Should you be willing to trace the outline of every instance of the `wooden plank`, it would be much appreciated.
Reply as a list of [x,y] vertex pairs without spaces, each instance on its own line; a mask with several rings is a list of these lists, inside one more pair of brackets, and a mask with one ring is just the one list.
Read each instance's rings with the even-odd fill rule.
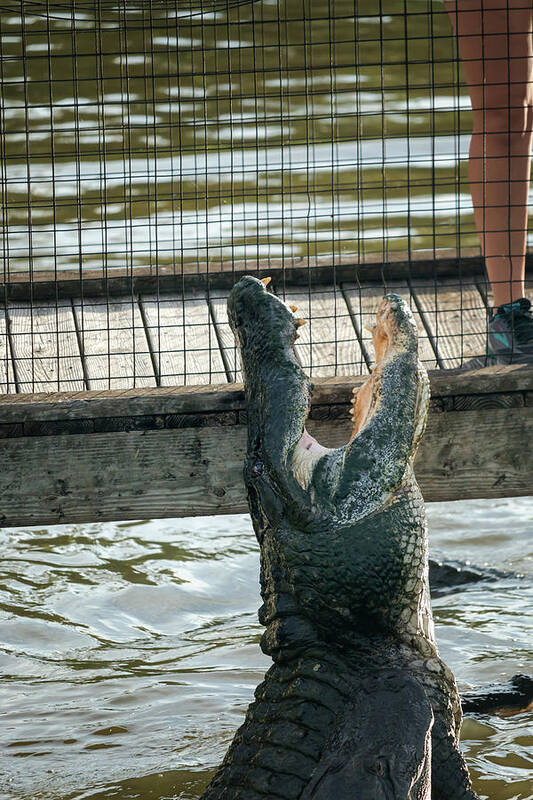
[[[241,384],[221,384],[192,387],[184,386],[119,390],[7,395],[0,395],[0,423],[8,424],[34,420],[77,419],[145,415],[178,414],[195,414],[245,410],[244,390]],[[470,371],[458,370],[430,371],[431,392],[434,399],[467,396],[490,397],[496,394],[533,394],[533,365],[515,365],[491,367]],[[312,399],[313,406],[350,404],[353,386],[360,386],[366,377],[344,377],[315,378]]]
[[218,338],[229,378],[233,382],[242,382],[242,375],[239,354],[235,344],[235,338],[228,322],[227,309],[227,299],[229,294],[229,290],[214,290],[209,292],[208,297],[216,327]]
[[160,379],[160,386],[183,385],[202,385],[225,381],[226,377],[213,324],[210,318],[208,305],[205,298],[187,293],[183,295],[174,293],[169,295],[141,295],[141,307],[145,318]]
[[[245,426],[220,427],[216,436],[208,435],[213,429],[197,429],[84,434],[73,436],[46,436],[3,440],[5,469],[0,477],[0,488],[5,493],[0,518],[3,525],[46,524],[56,522],[144,518],[148,515],[154,518],[221,513],[245,510],[242,476],[242,459],[246,436]],[[25,508],[17,510],[24,494],[21,487],[15,485],[23,476],[25,488]]]
[[[70,436],[43,436],[3,439],[3,469],[0,474],[0,491],[2,495],[1,523],[9,526],[185,516],[242,512],[246,510],[242,471],[247,429],[243,424],[223,427],[83,434]],[[432,414],[416,463],[416,470],[426,501],[523,495],[530,493],[533,470],[533,447],[523,444],[533,442],[533,407]],[[325,443],[336,445],[346,441],[351,427],[348,419],[310,421],[310,431]]]
[[505,497],[531,495],[533,491],[533,407],[482,409],[450,414],[432,414],[415,463],[415,470],[426,501],[454,500],[474,498]]
[[486,351],[487,314],[483,299],[475,284],[464,282],[459,282],[455,279],[446,279],[436,283],[431,280],[414,282],[413,292],[422,311],[423,311],[445,369],[459,367],[461,363],[477,356],[483,356]]
[[[116,277],[125,280],[129,280],[128,289],[131,290],[131,280],[139,276],[163,277],[170,274],[179,280],[186,273],[209,273],[215,276],[222,272],[231,274],[248,270],[247,274],[268,273],[268,269],[277,270],[299,268],[305,269],[324,266],[332,269],[332,256],[328,255],[306,257],[304,265],[301,256],[277,258],[270,258],[266,261],[254,261],[239,260],[184,262],[177,271],[175,264],[165,264],[128,267],[115,267],[102,269],[94,268],[87,269],[80,278],[79,269],[52,271],[41,270],[30,273],[23,271],[10,271],[6,276],[6,284],[52,282],[63,279],[80,281],[87,278],[112,280]],[[378,252],[366,254],[364,262],[375,265],[380,269],[390,263],[426,262],[431,255],[431,263],[456,262],[461,258],[467,266],[471,260],[480,261],[479,247],[461,248],[460,253],[454,247],[439,250],[439,257],[435,259],[434,250],[396,251],[389,253],[386,264]],[[335,257],[335,265],[354,265],[354,255],[337,255]],[[527,257],[529,266],[533,267],[533,250]]]
[[[56,415],[50,419],[34,419],[31,415],[16,422],[0,422],[0,433],[3,439],[18,436],[55,435],[69,435],[83,433],[140,430],[159,430],[192,427],[226,426],[246,423],[248,414],[247,409],[226,411],[191,413],[178,413],[171,411],[146,414],[101,416],[95,417],[73,417]],[[514,392],[479,395],[463,395],[431,399],[429,407],[429,414],[478,409],[513,408],[533,405],[533,393]],[[312,405],[309,418],[313,420],[336,420],[349,418],[350,404],[346,402],[341,404]]]
[[343,284],[343,288],[361,332],[363,344],[370,356],[373,364],[375,360],[375,354],[371,334],[364,326],[375,324],[376,313],[383,297],[388,292],[393,292],[403,297],[409,305],[417,325],[419,341],[419,356],[427,369],[433,369],[437,367],[436,357],[423,322],[413,299],[409,285],[406,281],[389,281],[386,287],[367,284],[357,285],[353,283]]
[[75,301],[74,308],[81,340],[84,360],[90,389],[111,389],[128,388],[132,386],[155,386],[156,381],[145,330],[137,302],[133,299],[122,301],[83,302]]
[[82,364],[71,303],[67,301],[58,301],[57,305],[34,305],[28,303],[8,306],[12,344],[20,392],[28,392],[81,390],[85,388]]
[[459,369],[451,370],[442,370],[430,372],[431,392],[434,397],[440,396],[461,395],[521,391],[528,391],[533,375],[533,365],[521,364],[501,365],[470,370]]
[[15,393],[17,390],[13,365],[11,347],[8,334],[5,310],[0,310],[0,391],[6,394],[11,393]]
[[303,367],[310,377],[325,377],[337,375],[354,375],[369,374],[343,294],[339,288],[310,287],[307,291],[289,286],[285,288],[275,286],[286,303],[298,306],[296,316],[306,319],[307,323],[298,330],[299,337],[296,343],[296,349]]
[[[426,502],[466,499],[530,495],[533,491],[533,406],[519,408],[485,408],[455,413],[431,414],[415,463],[415,471]],[[348,439],[351,429],[351,422],[339,420],[332,423],[328,421],[309,426],[312,434],[329,447],[339,446]]]
[[[10,272],[0,287],[12,299],[103,296],[107,297],[134,294],[211,288],[230,288],[243,274],[253,274],[259,277],[283,270],[285,281],[306,285],[310,276],[314,284],[330,285],[333,272],[332,256],[326,255],[306,258],[297,257],[254,261],[189,262],[180,264],[178,271],[175,264],[159,264],[157,270],[153,265],[106,269],[89,269],[80,274],[79,270],[35,271],[30,275],[26,272]],[[404,279],[410,276],[425,277],[429,274],[442,276],[471,275],[484,275],[484,263],[477,248],[462,248],[459,254],[455,248],[441,249],[437,260],[433,251],[395,252],[389,254],[385,263],[379,253],[366,255],[364,262],[360,264],[354,255],[335,256],[335,271],[337,280],[353,280],[356,276],[361,280],[380,280],[383,273],[390,279]],[[527,254],[527,267],[533,270],[533,254]]]

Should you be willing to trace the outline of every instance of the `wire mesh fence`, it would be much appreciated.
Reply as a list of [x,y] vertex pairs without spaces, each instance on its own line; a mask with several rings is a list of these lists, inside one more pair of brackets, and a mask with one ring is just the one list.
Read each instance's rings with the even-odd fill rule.
[[[273,275],[273,289],[310,320],[298,342],[299,358],[313,376],[366,373],[374,355],[365,326],[384,291],[396,290],[409,299],[419,325],[422,357],[428,367],[453,367],[486,350],[487,305],[492,302],[481,259],[479,224],[476,231],[467,171],[472,114],[457,47],[462,32],[441,4],[427,0],[258,0],[254,2],[159,0],[134,3],[123,0],[0,2],[1,82],[0,182],[2,197],[3,312],[0,319],[0,389],[7,393],[226,382],[239,379],[239,367],[224,308],[228,290],[239,274]],[[514,230],[509,209],[519,204],[511,198],[500,215],[500,234],[510,239]],[[511,178],[523,192],[523,177]]]

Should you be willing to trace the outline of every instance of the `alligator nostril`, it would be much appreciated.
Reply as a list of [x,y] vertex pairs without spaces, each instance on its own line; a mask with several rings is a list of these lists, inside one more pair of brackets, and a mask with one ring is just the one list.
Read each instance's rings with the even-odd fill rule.
[[386,766],[384,760],[378,757],[369,762],[367,766],[368,771],[380,777],[384,777],[386,773]]

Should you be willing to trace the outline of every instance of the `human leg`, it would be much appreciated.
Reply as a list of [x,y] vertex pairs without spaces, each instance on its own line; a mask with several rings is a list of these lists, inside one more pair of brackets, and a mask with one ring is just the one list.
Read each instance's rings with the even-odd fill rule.
[[458,40],[458,44],[473,111],[473,131],[470,148],[469,174],[476,226],[478,231],[496,306],[507,304],[524,296],[525,261],[531,148],[533,125],[533,65],[531,0],[449,0],[445,4]]

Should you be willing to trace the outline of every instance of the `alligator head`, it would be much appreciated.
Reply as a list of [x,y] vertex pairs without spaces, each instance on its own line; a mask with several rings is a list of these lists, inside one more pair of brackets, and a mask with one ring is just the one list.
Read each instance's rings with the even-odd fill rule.
[[300,323],[289,307],[267,291],[262,281],[246,276],[233,288],[228,305],[230,323],[239,345],[248,408],[248,446],[244,473],[252,519],[262,550],[262,582],[264,605],[259,616],[267,627],[262,647],[277,660],[289,646],[321,637],[347,647],[355,632],[402,630],[405,639],[420,635],[433,639],[427,594],[427,568],[424,536],[417,535],[417,526],[425,524],[422,499],[411,491],[407,499],[402,489],[413,483],[412,464],[425,423],[429,396],[427,375],[418,361],[416,330],[411,313],[402,299],[390,294],[381,303],[373,333],[378,364],[352,400],[354,427],[349,443],[333,450],[320,445],[304,428],[310,405],[311,384],[296,359],[293,347]]
[[[377,364],[370,377],[354,395],[352,411],[354,427],[350,443],[335,451],[327,450],[305,431],[305,421],[309,411],[311,384],[295,358],[294,344],[299,326],[305,321],[294,317],[293,309],[268,292],[263,281],[247,275],[233,288],[228,303],[229,320],[239,346],[248,402],[249,457],[256,456],[256,473],[268,462],[269,471],[280,484],[279,489],[294,491],[293,477],[305,491],[312,484],[315,465],[328,453],[330,457],[326,461],[331,470],[336,463],[336,480],[325,487],[315,478],[315,495],[319,488],[331,495],[334,491],[338,499],[356,470],[363,472],[378,453],[378,443],[371,440],[377,436],[388,443],[387,451],[371,469],[370,479],[378,472],[386,472],[389,489],[394,489],[398,481],[398,471],[405,472],[406,462],[412,463],[425,424],[429,395],[427,376],[418,359],[416,328],[412,315],[403,300],[393,293],[385,297],[377,313],[377,320],[372,329]],[[353,497],[363,513],[368,515],[370,498]],[[380,479],[378,488],[383,489],[385,484]],[[377,417],[376,424],[369,424]]]
[[294,345],[301,322],[292,309],[266,290],[266,282],[247,275],[234,286],[228,302],[229,319],[239,347],[244,378],[248,418],[248,441],[244,475],[252,520],[261,549],[261,589],[263,604],[258,616],[266,628],[260,645],[276,662],[256,691],[256,699],[204,799],[256,800],[261,797],[336,800],[430,800],[474,798],[457,744],[460,707],[453,677],[439,659],[435,646],[429,596],[425,511],[411,466],[426,422],[429,393],[427,376],[418,359],[416,328],[410,311],[400,296],[386,295],[379,308],[373,332],[377,364],[352,401],[353,430],[348,442],[340,448],[325,448],[305,430],[312,388],[295,355]]

